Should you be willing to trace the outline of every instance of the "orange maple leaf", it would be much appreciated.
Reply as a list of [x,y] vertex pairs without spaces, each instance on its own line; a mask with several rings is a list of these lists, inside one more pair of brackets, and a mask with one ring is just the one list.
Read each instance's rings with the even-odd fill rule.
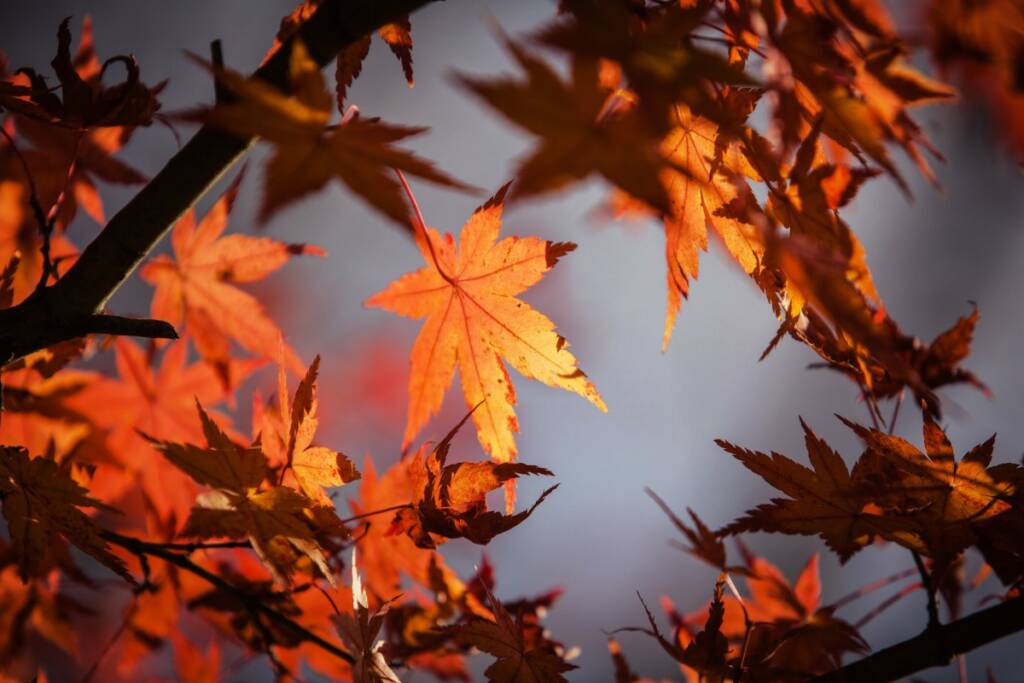
[[365,302],[410,318],[427,318],[412,349],[408,417],[402,446],[406,448],[429,419],[438,410],[458,364],[465,401],[470,408],[480,405],[472,414],[481,445],[498,463],[514,461],[517,451],[513,434],[519,429],[514,410],[515,394],[502,357],[524,376],[580,394],[605,412],[607,408],[594,386],[577,365],[565,339],[556,333],[554,322],[515,296],[540,280],[561,257],[576,247],[570,243],[555,243],[532,237],[497,240],[507,185],[470,217],[462,231],[458,249],[450,233],[443,237],[431,227],[417,233],[417,243],[427,265],[392,282],[387,288]]
[[423,587],[431,587],[431,573],[439,571],[446,581],[459,581],[437,552],[417,547],[407,535],[390,533],[389,516],[374,514],[410,504],[426,483],[426,470],[422,453],[416,453],[397,462],[378,477],[371,458],[366,457],[360,482],[358,503],[350,502],[354,511],[370,519],[369,527],[358,542],[360,563],[369,591],[379,599],[390,599],[401,589],[403,576]]
[[759,180],[757,172],[740,153],[736,144],[725,144],[719,139],[718,126],[709,120],[694,114],[684,105],[678,105],[674,111],[676,125],[665,138],[662,151],[679,167],[663,171],[663,181],[669,194],[671,211],[665,218],[666,252],[668,294],[662,350],[667,349],[682,300],[689,292],[689,280],[697,278],[699,251],[707,249],[708,226],[714,229],[729,253],[747,274],[753,273],[763,259],[764,247],[755,227],[722,213],[725,206],[738,197],[736,182],[741,174]]
[[[360,478],[359,472],[349,458],[342,453],[325,447],[311,445],[319,423],[317,412],[316,383],[321,359],[317,355],[296,390],[290,408],[287,393],[287,379],[282,365],[278,376],[279,400],[278,412],[281,419],[264,419],[261,446],[270,464],[291,471],[298,486],[309,498],[321,504],[334,507],[322,488],[338,487]],[[273,417],[269,412],[265,417]]]
[[[115,343],[117,378],[102,377],[69,398],[65,404],[89,418],[97,427],[108,430],[107,445],[114,457],[113,469],[108,462],[103,464],[104,476],[95,477],[92,492],[108,502],[130,492],[138,477],[142,493],[160,516],[165,518],[174,513],[179,521],[187,515],[196,488],[183,473],[167,465],[140,435],[139,431],[160,439],[195,442],[202,438],[201,426],[195,419],[195,400],[210,405],[226,400],[227,393],[211,367],[205,364],[187,364],[185,341],[174,342],[166,348],[158,368],[152,368],[150,359],[138,345],[121,336]],[[236,362],[228,368],[232,379],[237,382],[252,370],[254,363]],[[227,425],[228,419],[222,414],[212,413],[215,419]]]
[[333,575],[309,521],[312,517],[314,501],[292,488],[280,485],[262,486],[269,474],[266,458],[258,447],[240,447],[211,419],[197,401],[196,405],[207,447],[150,439],[151,443],[172,463],[196,482],[212,488],[197,497],[181,535],[203,538],[227,537],[232,538],[248,537],[255,551],[277,580],[285,581],[297,558],[295,552],[307,556],[328,580],[333,582]]
[[[143,266],[141,276],[156,288],[151,305],[152,316],[178,326],[184,321],[199,353],[222,373],[230,361],[230,344],[232,339],[249,352],[262,357],[274,357],[281,353],[281,331],[264,310],[258,299],[234,285],[258,281],[283,266],[292,256],[307,254],[326,257],[326,252],[319,247],[302,244],[289,244],[268,238],[237,234],[222,236],[243,175],[239,175],[237,179],[197,224],[194,212],[189,212],[176,224],[171,236],[174,258],[164,255],[157,256]],[[286,364],[293,372],[302,373],[302,364],[291,347],[284,345],[283,352]]]

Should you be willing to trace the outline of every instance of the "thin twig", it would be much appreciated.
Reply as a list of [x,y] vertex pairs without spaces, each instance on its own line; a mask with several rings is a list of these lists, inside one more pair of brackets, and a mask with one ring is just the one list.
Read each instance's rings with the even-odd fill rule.
[[50,254],[50,237],[52,233],[53,224],[43,209],[34,178],[26,159],[21,152],[12,136],[4,126],[0,124],[0,131],[21,165],[29,190],[28,202],[40,233],[43,241],[41,245],[42,265],[41,274],[36,289],[43,287],[48,281],[52,266]]
[[81,683],[89,683],[93,678],[98,670],[100,665],[106,656],[123,635],[133,614],[137,608],[137,602],[133,601],[131,606],[122,619],[120,624],[101,650],[90,668],[81,679]]
[[924,588],[923,584],[919,582],[913,582],[905,586],[896,593],[888,597],[859,619],[854,625],[855,629],[859,630],[899,601],[920,589]]
[[858,381],[858,385],[861,393],[862,398],[869,413],[875,431],[881,431],[882,429],[881,419],[877,413],[877,409],[863,382]]
[[915,551],[911,551],[912,556],[927,594],[928,629],[934,629],[941,625],[936,595],[937,592],[934,577],[928,570],[920,554]]
[[909,577],[919,571],[915,568],[909,568],[902,571],[867,584],[856,590],[840,598],[831,604],[831,607],[836,610],[852,602],[881,588]]
[[894,433],[895,428],[904,396],[904,392],[902,389],[897,396],[895,406],[889,422],[888,431],[890,435]]
[[401,504],[392,506],[374,511],[358,514],[342,520],[342,523],[347,523],[389,512],[396,511],[401,509],[414,507],[410,504]]
[[168,550],[179,551],[189,553],[201,550],[252,548],[252,544],[247,540],[243,541],[204,542],[186,543],[152,543],[149,545],[163,547]]
[[350,664],[354,663],[354,657],[348,652],[299,624],[287,616],[268,606],[258,597],[232,584],[223,578],[196,564],[183,554],[167,549],[160,544],[155,544],[109,531],[103,531],[99,534],[107,541],[137,555],[148,555],[159,558],[204,580],[218,589],[237,597],[249,609],[263,615],[337,657]]

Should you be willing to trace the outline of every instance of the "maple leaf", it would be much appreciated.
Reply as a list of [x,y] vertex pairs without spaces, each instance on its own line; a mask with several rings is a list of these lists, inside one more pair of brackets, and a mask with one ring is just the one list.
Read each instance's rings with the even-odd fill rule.
[[682,550],[723,571],[726,571],[726,554],[724,545],[720,537],[713,532],[703,522],[691,509],[687,509],[695,528],[688,527],[651,488],[644,488],[646,492],[669,518],[676,527],[690,543],[691,547],[677,544]]
[[554,475],[545,468],[520,463],[466,462],[445,465],[452,438],[471,415],[467,414],[439,443],[426,462],[426,479],[422,489],[418,491],[412,505],[396,513],[394,527],[405,531],[420,548],[436,548],[435,536],[450,538],[463,537],[476,544],[485,545],[498,535],[524,522],[557,486],[546,489],[532,506],[515,514],[503,514],[488,510],[485,498],[487,493],[524,475]]
[[670,165],[659,151],[659,135],[638,118],[634,109],[609,110],[608,93],[599,80],[599,66],[597,60],[579,60],[573,63],[571,83],[564,82],[551,67],[510,41],[506,41],[507,47],[526,74],[528,80],[520,81],[509,78],[489,80],[463,75],[457,77],[458,83],[475,94],[516,125],[539,137],[538,147],[517,165],[516,197],[529,197],[552,192],[597,173],[624,191],[661,211],[669,211],[669,197],[659,181],[659,173]]
[[763,531],[810,535],[818,534],[843,562],[871,542],[877,534],[891,539],[899,528],[899,523],[882,515],[875,502],[874,472],[867,467],[855,468],[851,474],[841,456],[815,435],[801,418],[808,456],[813,469],[809,469],[779,453],[768,454],[743,449],[721,439],[715,441],[719,446],[768,483],[788,496],[757,507],[719,532],[733,534],[750,531]]
[[679,167],[664,171],[662,180],[669,194],[671,211],[665,216],[666,254],[668,294],[662,350],[667,348],[683,298],[689,294],[689,280],[697,278],[699,251],[707,249],[708,225],[712,228],[728,252],[748,275],[758,269],[763,258],[764,248],[760,237],[753,226],[724,213],[725,207],[738,198],[738,186],[746,187],[741,174],[757,180],[761,177],[740,152],[736,143],[729,143],[720,137],[718,126],[681,105],[674,108],[675,126],[664,139],[662,150]]
[[[361,72],[363,62],[369,52],[372,36],[368,34],[344,48],[338,55],[336,62],[336,93],[338,109],[343,111],[345,98],[348,88]],[[413,40],[411,34],[411,24],[408,14],[398,20],[381,26],[377,31],[378,37],[385,42],[400,63],[407,83],[411,88],[414,84],[412,57]],[[283,18],[273,45],[263,60],[265,61],[278,50],[283,42],[298,31],[299,27],[313,14],[320,5],[320,0],[303,0],[290,14]]]
[[[165,518],[173,514],[180,520],[189,512],[196,489],[191,480],[176,468],[169,468],[139,433],[167,441],[196,442],[204,438],[201,426],[195,419],[195,402],[212,405],[227,399],[226,390],[214,370],[205,363],[186,363],[187,345],[183,339],[166,346],[158,368],[151,367],[152,357],[134,342],[119,336],[114,343],[115,359],[118,377],[101,377],[64,401],[68,407],[87,417],[98,427],[107,431],[107,445],[113,456],[113,463],[107,462],[100,469],[104,473],[93,482],[93,492],[106,501],[139,489],[158,515]],[[228,369],[233,386],[255,368],[254,362],[233,361]],[[212,418],[228,424],[227,417],[211,411]]]
[[473,646],[495,657],[496,661],[484,671],[488,681],[507,683],[548,683],[565,681],[563,673],[578,668],[564,660],[551,645],[545,643],[537,644],[524,639],[522,624],[513,618],[505,607],[487,591],[493,619],[476,618],[463,625],[456,627],[455,633],[459,642],[466,646]]
[[[58,29],[58,49],[51,65],[60,82],[61,97],[55,95],[44,78],[28,67],[21,70],[31,82],[31,92],[27,98],[8,92],[2,100],[2,106],[19,114],[49,123],[77,129],[100,126],[149,125],[160,106],[155,94],[163,87],[149,88],[141,82],[138,63],[133,56],[119,55],[109,59],[97,72],[98,62],[83,64],[81,57],[77,66],[71,55],[70,18],[65,18]],[[101,77],[107,66],[119,62],[127,72],[124,81],[108,88],[102,82]],[[83,45],[91,51],[91,34],[83,34]],[[91,78],[83,78],[82,66],[92,66]],[[89,54],[80,50],[80,57]]]
[[[5,606],[0,615],[0,650],[4,656],[4,673],[14,671],[25,665],[25,670],[33,667],[27,662],[39,656],[26,644],[41,641],[46,644],[47,649],[55,647],[74,657],[80,652],[80,637],[69,616],[75,606],[74,602],[43,579],[31,579],[27,581],[20,577],[17,566],[9,564],[0,569],[0,605]],[[4,554],[9,554],[10,548],[5,542],[2,547]]]
[[[34,148],[22,150],[41,204],[46,210],[55,211],[56,225],[64,229],[70,224],[80,207],[101,226],[106,223],[102,200],[96,186],[97,180],[122,185],[136,185],[146,182],[146,175],[112,156],[129,141],[135,126],[107,126],[85,130],[54,125],[30,116],[21,116],[16,119],[16,132],[33,144]],[[87,15],[83,18],[79,46],[71,62],[77,76],[92,88],[102,88],[101,80],[104,69],[95,51],[91,18]],[[27,80],[26,76],[17,73],[14,78]],[[154,95],[162,88],[162,84],[153,90]],[[0,80],[3,71],[0,64]]]
[[4,372],[2,376],[3,388],[3,417],[0,421],[0,443],[22,446],[35,453],[51,453],[59,462],[90,438],[93,430],[82,415],[67,407],[66,400],[89,385],[96,378],[92,373],[81,371],[65,371],[47,379],[39,369],[31,366],[24,369]]
[[[386,599],[398,593],[404,575],[420,585],[430,586],[429,569],[435,553],[419,548],[404,534],[389,534],[389,525],[373,522],[359,543],[362,567],[369,589],[376,597]],[[366,457],[362,470],[358,500],[350,503],[355,514],[366,514],[408,504],[423,486],[426,476],[422,454],[416,453],[397,462],[379,476],[370,458]]]
[[[326,448],[311,445],[318,426],[316,388],[320,359],[317,355],[297,388],[290,409],[287,394],[286,377],[282,366],[279,373],[279,410],[281,415],[288,416],[287,428],[280,422],[281,430],[276,436],[269,433],[264,434],[261,443],[264,453],[271,459],[280,463],[282,467],[292,472],[301,490],[311,499],[323,505],[334,506],[322,489],[341,486],[359,478],[359,473],[349,458],[342,453]],[[265,426],[274,427],[265,422]]]
[[401,683],[380,650],[385,641],[377,639],[387,613],[387,605],[371,614],[368,607],[368,599],[359,574],[356,558],[356,548],[352,550],[352,597],[354,614],[340,613],[335,619],[340,635],[354,653],[355,660],[352,665],[352,675],[354,683]]
[[705,19],[711,5],[705,2],[668,4],[648,7],[626,0],[612,0],[596,3],[585,0],[566,0],[561,4],[565,11],[562,19],[543,29],[536,38],[540,43],[563,50],[577,59],[607,59],[619,65],[631,89],[639,95],[642,112],[654,129],[663,130],[668,124],[669,112],[679,102],[706,114],[720,111],[714,84],[749,85],[753,83],[740,66],[715,53],[694,46],[691,35]]
[[222,236],[244,174],[240,175],[199,222],[191,211],[175,224],[171,237],[175,258],[163,255],[150,259],[142,268],[141,276],[155,287],[151,308],[152,317],[166,321],[177,327],[183,322],[199,353],[223,375],[230,361],[230,341],[234,341],[248,351],[262,357],[274,357],[283,352],[285,363],[295,372],[301,372],[303,366],[293,350],[281,342],[282,332],[266,313],[258,299],[234,285],[262,280],[297,255],[327,256],[321,248],[303,244],[289,244],[268,238],[236,234]]
[[[752,632],[748,652],[751,680],[775,681],[784,678],[792,671],[823,673],[839,667],[843,653],[865,653],[869,648],[854,627],[833,615],[834,607],[820,605],[821,588],[817,553],[811,556],[795,582],[791,584],[776,566],[746,551],[748,572],[745,581],[752,595],[742,601],[749,619],[760,626]],[[741,611],[738,599],[726,598],[726,630],[737,643],[746,637],[746,622],[738,616]]]
[[882,392],[877,396],[894,396],[905,387],[935,415],[941,415],[941,404],[933,389],[952,382],[969,382],[985,391],[985,387],[972,374],[957,367],[967,350],[967,342],[973,329],[969,321],[955,327],[947,338],[941,339],[934,355],[911,336],[906,335],[886,312],[869,299],[856,276],[851,278],[850,259],[801,235],[770,238],[767,261],[777,266],[786,277],[787,291],[799,314],[784,321],[779,333],[787,331],[797,339],[805,342],[828,362],[829,366],[849,376],[873,396],[876,380]]
[[464,397],[469,408],[480,405],[472,414],[481,446],[497,462],[512,462],[517,452],[513,435],[519,429],[514,410],[515,392],[502,360],[502,356],[523,376],[578,393],[606,412],[606,406],[592,383],[578,367],[565,339],[555,332],[553,321],[515,297],[536,282],[576,245],[550,242],[533,237],[497,240],[507,185],[470,217],[462,231],[458,249],[450,233],[442,237],[430,227],[417,234],[417,242],[427,266],[405,275],[366,301],[366,305],[383,308],[410,318],[427,318],[412,349],[408,414],[403,443],[404,449],[439,408],[458,364]]
[[[372,36],[368,35],[344,48],[338,55],[335,78],[337,106],[339,110],[344,110],[344,103],[348,88],[361,73],[363,62],[369,51]],[[400,63],[408,86],[413,88],[414,82],[412,49],[413,43],[410,18],[406,15],[399,20],[385,25],[378,29],[377,34],[388,46]]]
[[266,164],[260,218],[264,221],[284,206],[324,186],[333,179],[339,180],[376,210],[403,226],[408,226],[408,212],[392,168],[437,184],[463,190],[472,189],[434,168],[432,164],[394,146],[395,142],[420,133],[426,129],[405,127],[353,115],[334,127],[329,125],[332,101],[318,67],[300,41],[293,41],[290,58],[291,95],[284,93],[258,79],[247,79],[234,71],[214,69],[215,77],[235,95],[235,102],[218,105],[205,113],[205,119],[212,124],[240,135],[261,137],[275,146],[274,152]]
[[18,563],[19,572],[23,580],[44,575],[57,534],[127,580],[134,581],[121,560],[110,552],[95,523],[79,507],[111,509],[87,495],[88,491],[74,481],[56,462],[44,457],[31,458],[25,448],[0,446],[0,498]]
[[198,483],[214,489],[199,495],[181,534],[203,538],[227,537],[232,538],[248,537],[255,551],[277,580],[284,582],[295,561],[293,549],[308,557],[329,581],[334,580],[311,524],[313,502],[303,494],[285,486],[260,487],[269,474],[266,459],[257,447],[244,448],[237,446],[206,413],[197,401],[196,406],[207,444],[206,448],[154,439],[149,440],[168,460]]
[[[974,333],[980,314],[976,305],[969,316],[962,316],[948,329],[938,335],[929,344],[913,343],[908,364],[915,368],[923,383],[932,390],[950,384],[967,383],[987,394],[991,394],[988,389],[972,372],[958,366],[969,355]],[[899,382],[892,381],[888,374],[876,373],[871,385],[873,394],[878,398],[897,396],[903,387]]]
[[1021,124],[1024,105],[1019,78],[1019,64],[1024,28],[1024,8],[1015,0],[990,0],[981,4],[964,0],[931,0],[927,5],[926,23],[929,29],[929,40],[933,59],[946,71],[953,71],[965,88],[984,102],[1009,143],[1011,150],[1019,160],[1024,153],[1024,128]]
[[147,176],[114,156],[131,138],[131,129],[124,127],[106,127],[82,132],[53,126],[27,118],[18,119],[18,131],[35,146],[23,152],[43,206],[55,208],[56,225],[65,228],[70,225],[80,207],[99,226],[107,223],[104,207],[97,185],[98,181],[119,185],[138,185],[147,182]]
[[609,655],[611,656],[615,672],[615,683],[640,683],[647,679],[641,679],[632,669],[622,650],[621,646],[614,637],[608,636],[608,645]]
[[796,138],[805,121],[822,116],[825,134],[860,158],[864,153],[886,170],[905,192],[909,192],[908,186],[889,155],[886,142],[894,142],[901,146],[928,179],[934,181],[934,177],[917,145],[923,146],[942,159],[907,111],[910,106],[954,98],[954,92],[947,86],[924,76],[901,61],[901,49],[890,36],[879,34],[862,42],[839,22],[835,12],[812,6],[792,7],[785,12],[785,25],[781,28],[773,27],[767,31],[774,49],[769,58],[774,72],[787,75],[772,84],[780,103],[778,107],[788,141]]
[[923,427],[924,454],[904,439],[862,426],[841,418],[868,446],[897,467],[903,475],[888,483],[888,491],[898,497],[889,504],[904,511],[915,524],[914,532],[921,537],[918,543],[904,543],[913,549],[926,553],[942,566],[967,547],[974,544],[985,525],[1002,517],[1022,518],[1012,501],[1018,485],[1013,475],[1021,470],[1016,466],[990,468],[995,436],[977,446],[957,462],[950,442],[943,431],[926,412]]

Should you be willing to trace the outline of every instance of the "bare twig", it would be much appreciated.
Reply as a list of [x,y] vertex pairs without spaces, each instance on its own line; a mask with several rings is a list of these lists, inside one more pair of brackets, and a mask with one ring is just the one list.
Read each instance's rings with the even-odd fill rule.
[[240,588],[192,561],[184,554],[168,549],[162,544],[148,542],[109,531],[104,531],[100,534],[105,540],[138,556],[146,555],[159,558],[204,580],[218,589],[232,595],[240,600],[248,610],[261,615],[298,635],[301,639],[309,641],[328,652],[350,664],[355,662],[353,656],[345,650],[307,629],[290,618],[269,606],[259,597]]
[[917,568],[909,568],[902,571],[869,583],[842,597],[832,603],[831,607],[836,610],[854,601],[879,589],[907,578],[917,572]]
[[346,524],[350,522],[356,521],[373,516],[406,508],[410,508],[414,506],[410,504],[399,504],[392,506],[377,510],[359,514],[343,519],[342,522]]
[[920,575],[922,583],[925,588],[927,596],[928,629],[936,629],[940,624],[940,617],[936,598],[937,588],[934,577],[928,570],[920,554],[915,551],[911,551],[915,565]]

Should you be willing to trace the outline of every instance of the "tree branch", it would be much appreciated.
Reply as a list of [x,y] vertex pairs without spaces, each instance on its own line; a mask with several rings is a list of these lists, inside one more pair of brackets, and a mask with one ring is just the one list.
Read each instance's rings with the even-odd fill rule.
[[981,646],[1020,631],[1024,630],[1024,597],[1017,597],[949,623],[932,628],[913,638],[877,652],[865,658],[813,679],[814,683],[848,683],[863,682],[878,683],[897,680],[928,668],[949,665],[954,656],[966,653]]
[[313,643],[351,665],[355,661],[352,655],[343,649],[309,630],[273,608],[266,606],[259,596],[253,595],[190,560],[186,555],[169,549],[164,544],[155,544],[109,531],[103,531],[99,534],[111,544],[118,546],[140,557],[153,556],[172,564],[201,578],[218,589],[237,597],[251,613],[262,615],[281,626],[294,632],[303,639]]
[[[80,320],[101,310],[112,295],[184,213],[189,210],[253,143],[253,138],[241,138],[211,126],[203,126],[147,185],[115,215],[63,278],[51,287],[42,288],[17,306],[0,311],[0,365],[72,337],[60,321]],[[324,0],[316,11],[254,75],[281,89],[288,86],[288,66],[292,42],[300,37],[317,64],[324,66],[344,48],[387,23],[395,21],[433,0]]]

